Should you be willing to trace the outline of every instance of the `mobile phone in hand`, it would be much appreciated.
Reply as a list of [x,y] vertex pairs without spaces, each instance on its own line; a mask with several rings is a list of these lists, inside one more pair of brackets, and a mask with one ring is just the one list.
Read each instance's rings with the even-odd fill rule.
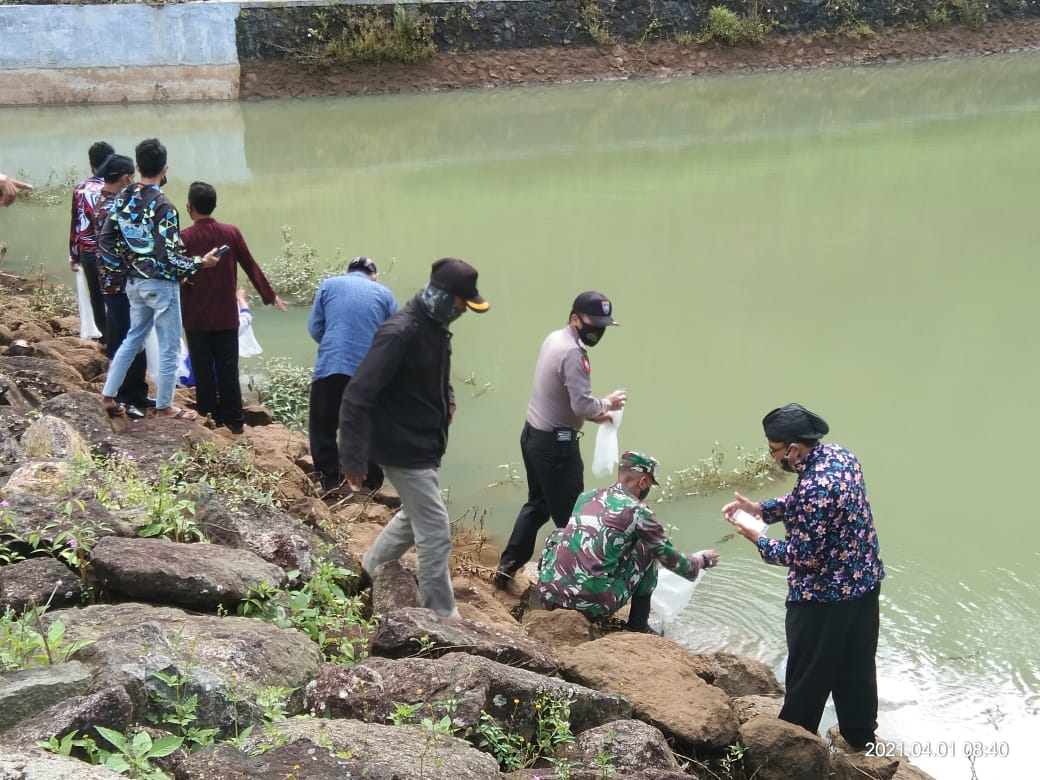
[[230,250],[230,246],[225,244],[216,249],[216,254],[218,257],[221,256]]

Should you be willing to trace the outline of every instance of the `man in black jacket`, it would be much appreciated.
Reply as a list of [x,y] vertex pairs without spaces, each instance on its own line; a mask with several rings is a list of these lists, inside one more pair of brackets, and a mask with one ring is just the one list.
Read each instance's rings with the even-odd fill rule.
[[379,535],[362,559],[363,575],[371,575],[379,565],[398,558],[414,545],[419,557],[418,581],[422,605],[446,617],[458,618],[448,565],[451,549],[450,520],[439,489],[439,465],[446,448],[449,425],[455,410],[454,395],[450,381],[451,335],[448,326],[468,309],[483,313],[490,307],[477,290],[477,270],[462,260],[447,258],[434,262],[429,282],[402,310],[385,321],[377,331],[370,348],[347,387],[340,409],[340,460],[346,480],[354,487],[362,485],[370,460],[380,465],[402,499],[401,509]]

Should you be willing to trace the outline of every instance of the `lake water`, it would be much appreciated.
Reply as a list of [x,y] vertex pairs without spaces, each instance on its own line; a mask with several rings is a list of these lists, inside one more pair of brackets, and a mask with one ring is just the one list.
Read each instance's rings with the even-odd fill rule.
[[[889,576],[882,592],[880,735],[923,753],[918,765],[942,780],[971,779],[968,742],[1007,750],[1008,757],[978,758],[974,769],[982,779],[1031,777],[1030,742],[1040,725],[1040,665],[1034,639],[1040,632],[1040,563],[1030,504],[1038,442],[1035,292],[1040,286],[1036,209],[1040,164],[1040,55],[1026,55],[855,69],[399,96],[209,105],[102,106],[0,110],[0,170],[44,181],[51,170],[84,169],[87,146],[103,137],[128,154],[139,139],[157,134],[171,150],[168,192],[179,205],[192,179],[212,181],[220,195],[216,217],[239,224],[262,265],[280,255],[282,225],[326,259],[366,254],[391,271],[383,278],[403,303],[423,283],[432,260],[450,254],[471,260],[493,309],[485,316],[467,315],[456,324],[454,372],[460,405],[442,475],[454,514],[486,508],[493,537],[502,542],[525,493],[507,475],[520,462],[518,443],[535,357],[545,333],[564,324],[575,293],[597,288],[612,296],[620,323],[591,354],[594,388],[603,394],[623,385],[631,397],[621,429],[621,446],[651,452],[670,472],[709,457],[715,444],[729,456],[763,447],[759,419],[771,408],[796,399],[826,417],[836,440],[862,459]],[[783,675],[783,570],[762,565],[750,544],[739,539],[719,545],[722,558],[668,632],[693,650],[730,650],[758,657]],[[0,212],[8,269],[38,264],[66,275],[67,208],[20,205]],[[658,513],[685,550],[711,546],[730,530],[718,514],[727,494],[662,501]],[[254,328],[267,353],[312,364],[303,305],[288,312],[258,311]],[[582,447],[591,464],[594,429]],[[786,491],[780,482],[757,497]]]

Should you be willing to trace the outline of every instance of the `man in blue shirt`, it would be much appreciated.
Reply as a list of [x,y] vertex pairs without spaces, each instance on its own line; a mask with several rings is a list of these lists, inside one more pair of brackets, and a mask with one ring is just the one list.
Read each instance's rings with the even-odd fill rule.
[[[353,374],[368,351],[376,331],[383,321],[398,311],[398,305],[391,291],[378,281],[378,271],[374,262],[366,257],[357,257],[350,262],[345,274],[327,279],[319,286],[308,321],[309,334],[319,345],[310,393],[309,424],[310,447],[315,469],[319,474],[323,490],[330,492],[342,482],[337,436],[341,399]],[[378,489],[383,483],[383,472],[377,464],[371,462],[363,487],[372,490]]]

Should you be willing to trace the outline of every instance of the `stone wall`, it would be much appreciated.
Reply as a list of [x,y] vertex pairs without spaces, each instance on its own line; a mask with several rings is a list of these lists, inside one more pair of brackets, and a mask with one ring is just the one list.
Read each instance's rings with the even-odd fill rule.
[[[593,44],[593,38],[583,21],[583,6],[596,6],[609,32],[621,43],[674,38],[679,32],[699,33],[712,6],[725,5],[744,15],[747,4],[739,0],[511,0],[507,2],[478,1],[468,2],[397,3],[428,16],[433,24],[433,39],[439,51],[467,51]],[[379,13],[389,18],[396,4],[376,5],[354,2],[335,5],[255,6],[244,8],[237,21],[239,57],[243,61],[275,61],[288,58],[318,38],[333,39],[346,26]],[[761,3],[778,31],[790,33],[835,29],[855,18],[875,28],[926,24],[937,9],[955,21],[958,17],[957,6],[985,0],[792,0],[782,4]],[[987,20],[1008,20],[1040,15],[1040,0],[991,0],[985,3]]]

